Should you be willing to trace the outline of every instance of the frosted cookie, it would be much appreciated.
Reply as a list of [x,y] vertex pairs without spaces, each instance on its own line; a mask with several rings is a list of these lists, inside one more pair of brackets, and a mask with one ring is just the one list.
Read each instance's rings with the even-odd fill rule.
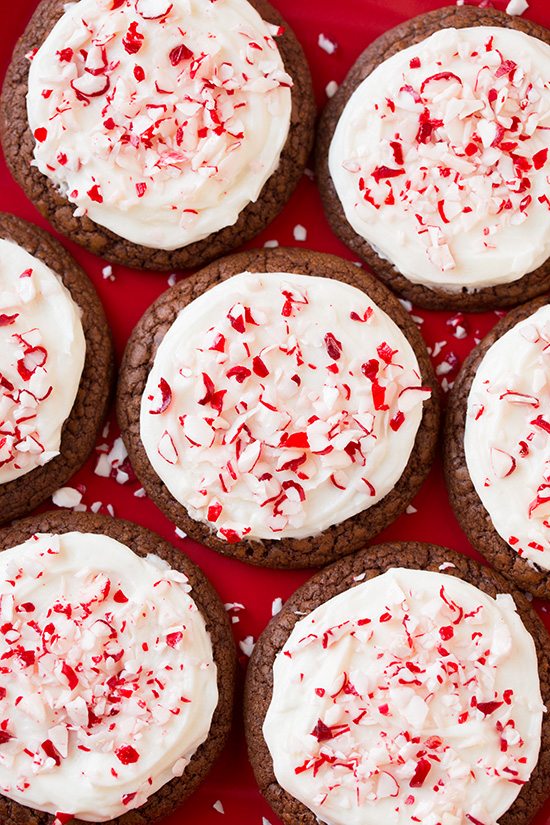
[[347,825],[407,825],[418,822],[451,825],[526,825],[548,794],[549,723],[544,711],[549,698],[547,631],[520,592],[508,593],[507,581],[469,559],[442,548],[414,543],[381,545],[347,558],[320,572],[299,589],[265,630],[255,647],[249,668],[245,696],[245,720],[250,758],[262,793],[284,823]]
[[140,268],[173,269],[197,265],[226,252],[260,232],[283,207],[302,174],[311,145],[315,110],[308,67],[300,45],[279,14],[264,0],[122,0],[82,0],[68,5],[62,0],[42,0],[16,48],[4,86],[2,138],[7,162],[24,191],[60,231],[109,260]]
[[394,290],[422,307],[477,310],[512,305],[543,293],[550,287],[550,187],[549,183],[550,113],[550,43],[548,31],[539,25],[489,9],[456,6],[430,12],[389,31],[367,48],[327,107],[318,134],[318,176],[326,211],[334,230]]
[[190,560],[151,532],[132,524],[98,516],[57,512],[26,520],[0,533],[1,601],[2,605],[0,699],[3,709],[0,736],[0,812],[4,825],[26,822],[61,825],[74,820],[122,823],[130,821],[156,822],[183,801],[200,783],[225,743],[231,719],[235,658],[232,637],[224,608],[210,584]]
[[10,215],[0,213],[0,523],[27,513],[58,489],[82,466],[92,449],[107,410],[113,370],[113,356],[110,334],[101,304],[93,286],[83,271],[63,248],[45,232]]
[[461,524],[476,548],[504,573],[514,578],[521,586],[542,597],[549,597],[550,545],[549,511],[550,413],[550,366],[548,362],[550,342],[550,306],[541,298],[513,311],[498,324],[470,355],[462,367],[451,395],[446,438],[446,468],[451,500]]
[[185,533],[217,550],[257,564],[291,567],[321,564],[358,548],[406,509],[430,467],[437,435],[438,417],[435,384],[426,349],[413,321],[389,292],[366,273],[338,258],[317,253],[283,250],[248,252],[218,262],[169,290],[147,311],[130,338],[122,367],[118,393],[118,418],[134,469],[151,498]]

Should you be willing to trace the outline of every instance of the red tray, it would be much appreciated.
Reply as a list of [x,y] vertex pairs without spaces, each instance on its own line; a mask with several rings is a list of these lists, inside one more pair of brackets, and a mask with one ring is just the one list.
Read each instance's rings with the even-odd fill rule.
[[[105,510],[111,504],[116,516],[130,519],[161,534],[197,562],[213,582],[225,603],[242,604],[243,609],[229,611],[237,620],[233,626],[237,643],[257,638],[271,617],[273,601],[279,597],[285,600],[312,573],[262,570],[228,559],[176,534],[173,526],[148,499],[134,497],[140,485],[133,480],[121,485],[113,478],[100,478],[94,473],[97,453],[70,483],[83,490],[83,503],[89,506],[100,500]],[[341,82],[357,56],[376,36],[410,17],[444,5],[436,0],[314,0],[272,0],[294,29],[305,50],[312,71],[319,109],[326,103],[326,85],[331,81]],[[177,811],[163,821],[163,825],[181,825],[195,821],[204,825],[276,825],[279,821],[258,793],[247,758],[242,727],[241,689],[235,711],[234,732],[226,751],[198,792]],[[62,241],[93,279],[104,304],[113,332],[117,356],[120,360],[129,332],[151,302],[167,288],[167,275],[132,271],[117,266],[113,268],[114,281],[103,276],[106,263],[62,237]],[[448,502],[440,459],[413,503],[417,511],[403,516],[377,539],[428,541],[443,544],[475,558],[476,554],[459,527]],[[324,217],[317,189],[306,175],[282,215],[248,246],[255,247],[274,239],[282,245],[296,245],[353,258],[352,254],[333,236]],[[477,340],[490,330],[500,314],[496,313],[463,316],[412,310],[433,355],[434,364],[444,386],[453,380],[460,363]],[[14,0],[2,3],[1,26],[0,72],[2,79],[14,45],[37,4],[37,0]],[[8,211],[53,231],[12,180],[1,157],[0,162],[0,210]],[[550,3],[546,0],[531,0],[526,16],[550,28]],[[111,445],[119,432],[112,415],[108,435],[98,443]],[[299,223],[308,230],[305,243],[295,242],[292,230]],[[550,801],[532,825],[550,825]],[[338,47],[332,54],[318,45],[321,33]],[[549,606],[542,602],[535,606],[550,629]],[[241,680],[246,668],[247,656],[239,647]],[[504,9],[507,0],[493,0],[492,5]]]

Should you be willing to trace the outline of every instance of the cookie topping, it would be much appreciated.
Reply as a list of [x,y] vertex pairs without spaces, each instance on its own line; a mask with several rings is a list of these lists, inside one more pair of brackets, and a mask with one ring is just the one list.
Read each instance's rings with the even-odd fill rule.
[[531,316],[515,326],[493,344],[478,367],[469,395],[465,432],[465,451],[468,468],[473,484],[499,535],[522,557],[546,570],[550,569],[550,416],[550,306],[544,306]]
[[0,792],[21,804],[56,815],[60,823],[76,818],[105,822],[141,805],[174,776],[181,776],[197,747],[206,739],[217,702],[216,666],[204,620],[191,596],[187,578],[154,555],[141,559],[120,542],[98,534],[68,533],[60,536],[40,535],[0,555],[1,578],[0,587]]
[[0,269],[0,483],[7,483],[47,463],[59,453],[63,424],[70,414],[77,393],[84,364],[86,346],[80,318],[80,310],[54,272],[39,260],[11,241],[0,240],[1,263]]
[[282,33],[279,28],[265,22],[246,0],[152,2],[128,0],[113,5],[109,0],[85,0],[69,6],[32,60],[29,79],[28,111],[29,125],[35,137],[35,163],[76,207],[75,216],[86,216],[131,242],[171,250],[187,245],[236,222],[244,206],[257,199],[264,184],[277,167],[290,125],[292,79],[287,75],[274,38]]
[[550,46],[518,31],[480,27],[468,29],[445,29],[385,61],[361,84],[349,100],[335,132],[330,151],[330,170],[347,218],[357,232],[413,282],[447,289],[476,288],[514,281],[543,263],[550,253],[550,195],[548,155],[550,144]]
[[393,569],[331,599],[298,622],[275,661],[273,697],[262,728],[280,785],[315,813],[321,821],[339,825],[374,825],[382,822],[460,825],[464,821],[495,825],[528,780],[539,756],[542,710],[535,646],[507,594],[493,599],[465,581],[447,575],[415,570]]
[[245,538],[310,537],[376,503],[394,487],[408,462],[422,416],[423,401],[430,397],[430,389],[422,386],[415,352],[393,321],[360,290],[332,279],[284,273],[259,274],[241,273],[214,287],[183,309],[161,343],[142,398],[141,436],[151,464],[175,498],[185,506],[193,518],[210,524],[218,537],[232,543]]

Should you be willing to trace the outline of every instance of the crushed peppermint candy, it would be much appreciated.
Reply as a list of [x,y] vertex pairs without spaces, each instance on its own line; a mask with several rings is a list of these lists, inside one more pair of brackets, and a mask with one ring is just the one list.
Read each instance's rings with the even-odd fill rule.
[[96,450],[99,455],[94,472],[98,476],[106,478],[113,478],[118,484],[127,484],[128,482],[135,481],[135,475],[129,461],[128,454],[122,438],[118,436],[114,440],[111,446],[105,443],[99,445]]
[[422,384],[415,354],[397,326],[362,292],[340,281],[286,273],[264,275],[241,273],[208,291],[208,317],[193,321],[204,300],[203,296],[185,307],[161,343],[142,398],[141,435],[147,454],[157,473],[193,517],[209,524],[219,539],[233,544],[248,536],[278,538],[310,535],[378,502],[400,477],[410,454],[430,389]]
[[318,46],[329,55],[333,55],[336,51],[338,47],[336,43],[328,37],[322,33],[320,33],[318,39]]
[[255,641],[253,636],[246,636],[243,640],[239,641],[239,646],[241,650],[246,657],[250,657],[251,656],[255,646]]
[[75,508],[82,503],[83,494],[78,489],[71,487],[64,487],[57,490],[52,496],[53,504],[59,507],[66,508]]
[[298,242],[305,242],[307,239],[307,231],[305,227],[301,224],[297,224],[294,228],[293,233],[294,240]]
[[272,603],[271,614],[273,616],[277,615],[281,610],[283,605],[283,601],[281,597],[276,597],[273,601]]
[[518,16],[523,14],[529,7],[529,3],[525,0],[510,0],[506,7],[506,13],[513,16]]
[[280,786],[302,801],[322,820],[339,825],[377,825],[389,803],[399,822],[496,822],[512,803],[537,764],[543,709],[534,643],[517,615],[511,596],[490,597],[472,585],[452,576],[418,570],[393,569],[336,596],[298,622],[275,660],[273,696],[262,728]]

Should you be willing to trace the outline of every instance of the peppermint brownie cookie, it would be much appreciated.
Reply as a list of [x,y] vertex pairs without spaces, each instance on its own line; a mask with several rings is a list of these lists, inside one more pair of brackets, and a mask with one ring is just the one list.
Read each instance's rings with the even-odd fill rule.
[[167,291],[144,315],[131,337],[122,365],[118,394],[118,414],[122,432],[134,469],[151,498],[178,526],[195,539],[223,553],[264,566],[296,567],[320,565],[358,548],[400,514],[417,491],[431,465],[438,430],[438,409],[434,377],[424,344],[415,324],[391,294],[371,276],[344,260],[318,253],[284,249],[248,252],[219,261]]
[[199,785],[224,745],[231,721],[235,664],[234,645],[225,610],[209,582],[189,559],[151,532],[130,523],[97,516],[62,511],[27,519],[0,533],[1,601],[2,605],[0,695],[3,708],[0,736],[0,814],[3,825],[63,825],[73,820],[107,821],[124,825],[148,825],[170,812]]
[[542,624],[519,590],[510,595],[506,580],[470,559],[443,548],[425,544],[405,543],[382,545],[343,560],[317,574],[294,594],[257,642],[249,667],[245,697],[245,720],[250,758],[262,793],[286,825],[365,825],[423,823],[453,825],[526,825],[549,791],[550,723],[544,707],[550,701],[549,638]]
[[113,358],[110,334],[100,301],[89,279],[67,252],[45,232],[10,215],[0,213],[0,523],[28,512],[62,486],[85,461],[92,449],[107,409],[113,370]]
[[549,183],[550,111],[550,33],[540,25],[487,8],[452,6],[421,15],[389,31],[367,48],[327,107],[320,126],[317,153],[318,178],[327,215],[335,232],[395,291],[420,306],[435,309],[479,310],[513,305],[546,292],[550,286],[550,187]]
[[192,6],[185,0],[82,0],[67,5],[64,0],[42,0],[16,48],[4,85],[2,138],[8,166],[29,197],[58,230],[109,260],[136,267],[164,270],[196,266],[227,252],[257,234],[279,213],[301,176],[312,144],[315,109],[308,66],[300,45],[280,15],[264,0],[194,0]]
[[497,568],[535,595],[545,598],[550,597],[549,463],[550,459],[550,366],[548,362],[548,349],[550,345],[550,306],[541,298],[515,310],[503,319],[470,355],[459,373],[451,395],[448,413],[446,445],[446,471],[451,501],[461,525],[474,545]]

